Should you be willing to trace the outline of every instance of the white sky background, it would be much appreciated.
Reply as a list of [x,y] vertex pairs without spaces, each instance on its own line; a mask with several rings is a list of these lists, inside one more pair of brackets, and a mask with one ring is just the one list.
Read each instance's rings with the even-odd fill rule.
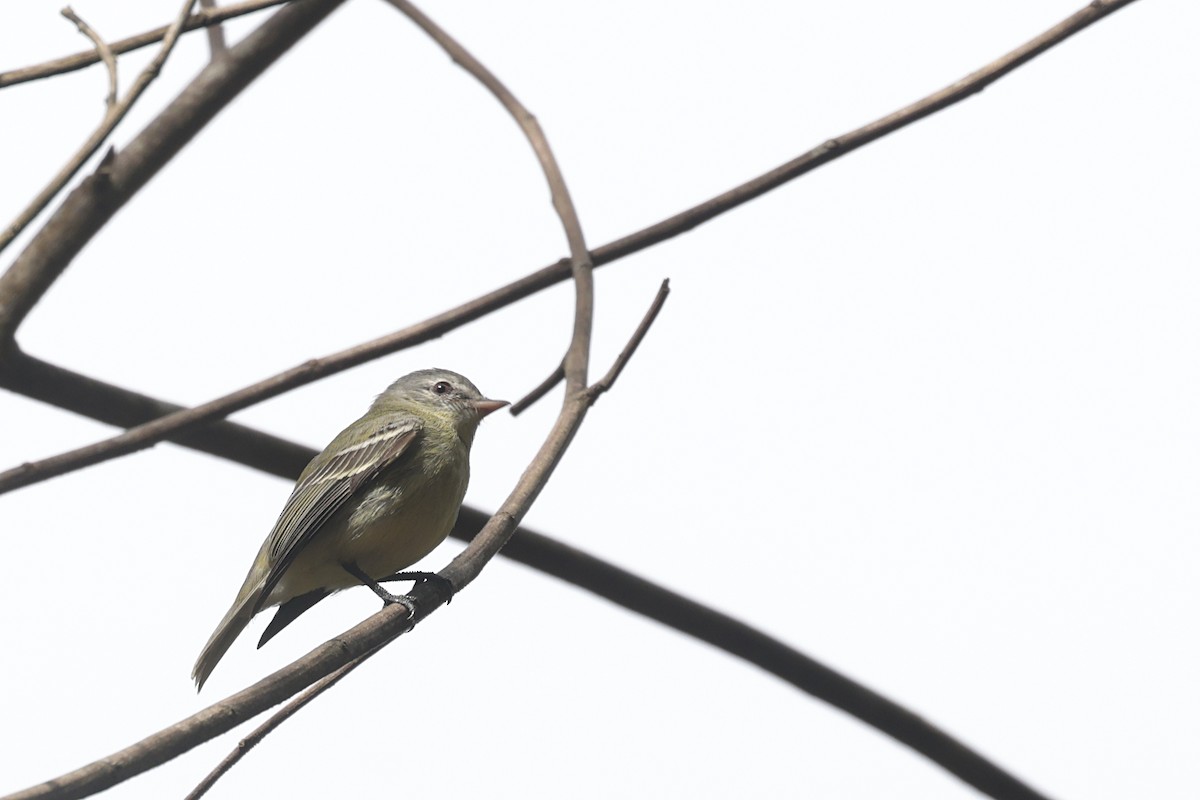
[[[1200,384],[1198,5],[1188,0],[1145,0],[1103,21],[964,103],[873,144],[683,236],[598,271],[594,374],[607,368],[665,276],[675,289],[662,316],[613,392],[602,399],[525,523],[753,624],[925,715],[1056,798],[1194,797],[1200,782],[1199,536]],[[223,112],[84,250],[20,330],[19,343],[35,356],[172,401],[200,403],[296,364],[416,322],[558,259],[567,250],[530,148],[500,106],[398,13],[379,1],[350,1]],[[976,792],[884,736],[737,660],[501,558],[455,601],[277,731],[218,784],[211,797],[399,795],[406,797],[976,797]],[[560,160],[593,247],[653,223],[956,80],[1071,14],[1083,1],[857,3],[442,3],[423,7],[500,76],[539,117]],[[268,674],[379,608],[365,589],[327,600],[258,652],[253,646],[269,614],[250,627],[197,698],[187,674],[289,493],[287,482],[169,444],[1,497],[3,540],[0,792],[20,789],[113,752]],[[460,370],[491,395],[516,400],[554,368],[569,339],[572,292],[564,284],[442,338],[254,407],[234,419],[320,447],[396,376],[429,365]],[[97,68],[0,91],[0,218],[10,220],[99,121],[106,76]],[[522,417],[493,416],[477,438],[468,503],[494,510],[517,479],[554,417],[558,394]],[[106,427],[5,392],[0,398],[3,468],[111,435]],[[0,11],[0,68],[20,67],[87,47],[53,3],[7,3]],[[236,743],[236,732],[109,792],[112,798],[180,797]],[[206,61],[206,38],[191,33],[114,140],[125,145]],[[77,1],[76,12],[113,40],[168,21],[177,3]],[[121,57],[124,86],[152,54]],[[436,570],[461,546],[450,543],[421,565]],[[236,39],[265,16],[227,26]]]

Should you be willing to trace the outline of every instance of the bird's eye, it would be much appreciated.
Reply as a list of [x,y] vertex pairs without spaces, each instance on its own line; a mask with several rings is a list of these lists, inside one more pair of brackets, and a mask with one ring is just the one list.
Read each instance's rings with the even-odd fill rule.
[[452,388],[451,384],[445,381],[439,381],[432,387],[435,394],[444,395],[450,392]]

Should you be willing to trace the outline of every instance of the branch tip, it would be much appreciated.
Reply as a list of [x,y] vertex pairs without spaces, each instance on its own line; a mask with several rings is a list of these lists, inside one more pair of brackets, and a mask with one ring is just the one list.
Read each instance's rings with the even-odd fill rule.
[[669,280],[664,278],[650,306],[628,342],[618,355],[608,373],[587,389],[589,404],[594,404],[599,396],[611,389],[613,385],[639,346],[660,312],[670,292]]
[[514,417],[519,415],[547,394],[565,378],[564,361],[560,361],[558,365],[553,372],[536,387],[510,407],[510,412]]

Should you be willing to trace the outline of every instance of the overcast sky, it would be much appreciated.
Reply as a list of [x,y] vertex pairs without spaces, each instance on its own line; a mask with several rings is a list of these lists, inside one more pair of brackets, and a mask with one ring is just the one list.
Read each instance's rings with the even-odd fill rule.
[[[1141,0],[961,104],[875,143],[704,226],[598,271],[593,375],[607,369],[665,276],[675,289],[658,323],[612,393],[601,399],[526,524],[749,622],[926,716],[1055,798],[1194,798],[1200,782],[1200,644],[1200,358],[1198,5],[1190,0]],[[376,0],[352,0],[238,98],[90,243],[19,330],[27,352],[104,380],[187,405],[203,402],[292,366],[419,321],[560,258],[567,250],[530,148],[500,106],[394,9]],[[973,798],[975,791],[879,733],[740,661],[501,558],[454,601],[281,728],[220,783],[210,796],[656,797]],[[740,3],[459,2],[423,6],[537,114],[559,158],[593,248],[662,219],[957,80],[1073,13],[1085,0]],[[291,490],[287,482],[168,444],[4,496],[0,724],[9,754],[0,761],[0,793],[26,787],[113,752],[261,678],[376,611],[378,600],[359,589],[324,602],[259,651],[266,614],[236,643],[198,697],[188,672]],[[464,372],[489,396],[518,399],[556,366],[569,338],[573,293],[561,285],[433,342],[341,374],[235,415],[235,420],[320,448],[397,375],[433,365]],[[0,224],[11,219],[100,120],[106,75],[96,68],[0,91]],[[522,417],[491,416],[477,436],[468,503],[491,511],[511,489],[557,413],[558,393]],[[0,395],[0,469],[97,440],[113,429],[5,392]],[[51,3],[7,3],[0,11],[0,70],[24,66],[88,46]],[[235,732],[107,793],[115,798],[181,797],[238,741]],[[189,34],[113,141],[123,147],[207,61],[205,35]],[[167,22],[177,3],[77,1],[75,11],[111,40]],[[152,55],[149,50],[120,58],[123,86]],[[450,542],[420,565],[437,570],[461,547]],[[235,40],[266,16],[227,26]]]

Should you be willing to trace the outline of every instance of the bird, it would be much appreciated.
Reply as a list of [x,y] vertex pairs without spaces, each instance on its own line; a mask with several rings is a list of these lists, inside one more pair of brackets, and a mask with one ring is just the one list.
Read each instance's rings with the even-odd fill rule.
[[[469,452],[481,419],[509,403],[484,397],[472,382],[460,374],[445,369],[425,369],[400,377],[376,398],[366,413],[336,436],[304,469],[269,535],[265,539],[233,603],[204,646],[191,673],[198,692],[226,652],[257,613],[275,606],[280,607],[259,640],[258,648],[331,592],[366,584],[387,602],[400,601],[378,585],[424,557],[447,537],[457,517],[469,481]],[[429,573],[404,573],[427,578]]]

